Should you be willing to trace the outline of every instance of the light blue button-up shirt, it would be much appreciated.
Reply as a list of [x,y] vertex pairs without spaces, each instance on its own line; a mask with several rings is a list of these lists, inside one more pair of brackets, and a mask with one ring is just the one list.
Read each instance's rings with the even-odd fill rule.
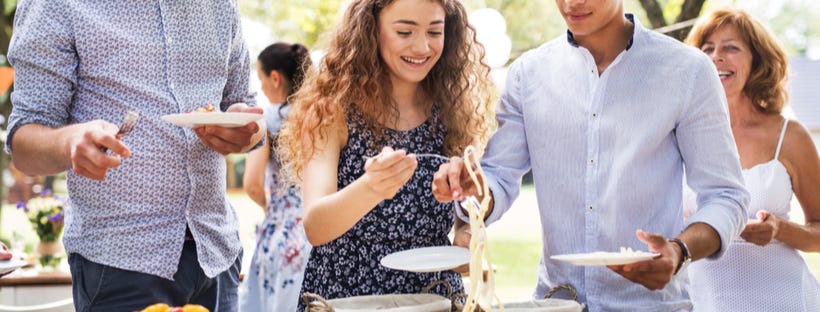
[[226,167],[224,157],[204,145],[192,130],[162,121],[159,116],[192,111],[209,103],[224,110],[233,103],[242,102],[254,105],[254,95],[249,89],[250,62],[240,28],[238,6],[235,0],[137,1],[109,0],[26,0],[19,3],[15,20],[15,31],[8,58],[15,69],[15,90],[12,96],[13,112],[10,118],[10,137],[22,125],[32,123],[55,127],[101,119],[118,125],[128,110],[136,110],[140,115],[136,128],[122,140],[131,149],[133,156],[108,172],[104,181],[91,180],[68,170],[67,177],[71,205],[67,213],[64,241],[67,252],[80,254],[93,262],[171,279],[178,268],[187,223],[195,237],[200,265],[208,276],[216,276],[233,264],[240,251],[237,218],[226,197]]
[[689,185],[699,193],[699,209],[688,221],[708,223],[720,234],[722,249],[711,257],[718,257],[744,226],[748,195],[743,186],[738,156],[730,129],[725,96],[714,67],[705,55],[670,38],[646,29],[636,23],[631,47],[620,54],[601,76],[588,49],[573,46],[565,35],[524,54],[511,66],[497,112],[499,127],[490,142],[482,161],[495,201],[495,207],[487,222],[494,222],[508,209],[519,193],[522,174],[532,168],[543,230],[543,251],[536,296],[542,298],[551,287],[568,283],[577,288],[579,299],[592,311],[670,311],[692,309],[678,274],[663,290],[651,291],[626,279],[603,266],[578,266],[549,259],[552,255],[619,250],[619,246],[647,251],[647,246],[635,237],[638,229],[675,237],[685,228],[681,204],[684,164]]

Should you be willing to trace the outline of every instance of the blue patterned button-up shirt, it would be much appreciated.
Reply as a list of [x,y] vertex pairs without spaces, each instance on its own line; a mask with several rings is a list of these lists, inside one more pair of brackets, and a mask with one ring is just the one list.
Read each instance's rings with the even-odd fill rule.
[[511,66],[497,112],[499,126],[488,146],[481,163],[487,175],[496,206],[487,222],[498,220],[518,195],[522,174],[532,169],[543,231],[543,251],[536,296],[543,297],[550,288],[567,283],[577,287],[579,298],[592,311],[676,311],[692,309],[679,273],[664,289],[652,291],[628,280],[603,266],[577,266],[549,258],[554,255],[606,251],[618,252],[621,246],[645,251],[648,247],[635,236],[638,229],[675,238],[685,227],[681,203],[684,166],[689,185],[698,193],[699,210],[687,221],[708,223],[720,236],[722,247],[712,258],[719,257],[744,227],[749,196],[744,187],[738,156],[730,129],[725,96],[714,67],[703,53],[645,28],[636,20],[632,46],[621,53],[600,76],[593,56],[586,48],[572,46],[564,35],[521,56]]
[[209,103],[224,110],[233,103],[242,102],[254,105],[254,95],[249,89],[250,61],[240,28],[238,6],[235,0],[137,1],[108,0],[28,0],[19,2],[8,59],[16,70],[8,142],[20,126],[31,123],[55,127],[101,119],[118,125],[128,110],[136,110],[140,115],[136,128],[122,140],[131,149],[133,156],[124,160],[119,167],[109,170],[104,181],[91,180],[69,170],[67,174],[70,204],[67,214],[64,242],[67,252],[80,254],[93,262],[171,279],[177,269],[187,223],[196,240],[200,265],[208,276],[216,276],[233,264],[240,251],[237,216],[226,198],[226,165],[224,157],[205,146],[191,129],[178,127],[159,119],[163,115],[192,111]]

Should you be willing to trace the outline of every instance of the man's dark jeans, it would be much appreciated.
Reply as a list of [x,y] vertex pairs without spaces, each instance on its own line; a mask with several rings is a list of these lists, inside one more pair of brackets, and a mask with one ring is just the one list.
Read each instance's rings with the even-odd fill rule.
[[97,311],[123,311],[128,312],[137,311],[156,303],[165,303],[171,306],[181,306],[188,303],[200,304],[212,311],[222,311],[231,312],[237,310],[237,293],[241,255],[230,269],[213,278],[207,278],[197,261],[196,246],[194,240],[186,240],[177,271],[172,281],[153,275],[120,269],[91,262],[80,255],[72,253],[69,257],[73,286],[73,295],[76,312]]

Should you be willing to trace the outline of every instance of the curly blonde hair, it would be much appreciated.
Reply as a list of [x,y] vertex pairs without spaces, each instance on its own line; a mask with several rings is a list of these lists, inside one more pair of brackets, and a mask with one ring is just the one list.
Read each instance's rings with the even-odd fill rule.
[[739,31],[750,48],[753,57],[750,75],[743,88],[743,93],[750,98],[752,102],[759,111],[772,114],[779,114],[788,101],[787,83],[788,71],[788,61],[785,53],[772,34],[758,21],[742,10],[731,8],[723,8],[715,11],[699,20],[685,40],[686,43],[700,49],[707,38],[720,28],[727,25],[732,25]]
[[[309,72],[301,89],[291,98],[292,108],[288,120],[280,130],[278,155],[283,165],[283,169],[293,185],[301,179],[303,161],[310,158],[320,147],[316,145],[317,138],[325,138],[330,131],[346,131],[347,129],[330,129],[340,120],[345,121],[348,110],[355,109],[363,112],[367,126],[375,134],[381,134],[385,126],[378,121],[397,120],[398,112],[393,104],[388,69],[381,59],[378,47],[379,13],[396,0],[354,0],[348,7],[329,44],[324,57],[317,70]],[[458,0],[430,0],[441,4],[445,12],[444,46],[439,60],[419,85],[438,104],[440,120],[447,130],[444,141],[444,153],[448,155],[460,155],[465,147],[479,140],[481,145],[486,142],[494,117],[491,105],[494,96],[491,92],[489,78],[490,69],[483,61],[484,47],[476,41],[475,29],[468,24],[466,10]]]

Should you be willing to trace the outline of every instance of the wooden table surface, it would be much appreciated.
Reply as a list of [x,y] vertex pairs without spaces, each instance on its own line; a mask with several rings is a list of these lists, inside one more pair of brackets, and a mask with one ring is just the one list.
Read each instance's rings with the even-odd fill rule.
[[20,269],[6,276],[0,278],[0,287],[11,286],[29,286],[52,285],[71,285],[71,277],[70,273],[62,271],[51,271],[45,272],[34,269]]

